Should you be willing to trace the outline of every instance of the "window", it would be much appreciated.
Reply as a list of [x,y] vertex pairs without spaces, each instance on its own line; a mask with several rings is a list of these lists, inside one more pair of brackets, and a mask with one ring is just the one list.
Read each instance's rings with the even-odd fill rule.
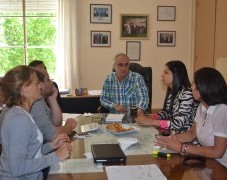
[[43,60],[48,69],[49,73],[53,76],[55,72],[56,52],[56,24],[57,0],[1,0],[0,7],[0,72],[0,76],[3,76],[8,70],[17,65],[26,64],[35,59]]

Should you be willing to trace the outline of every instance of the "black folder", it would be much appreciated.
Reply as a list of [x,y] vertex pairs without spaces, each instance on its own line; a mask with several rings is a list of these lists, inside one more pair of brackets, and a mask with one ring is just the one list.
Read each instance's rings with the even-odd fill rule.
[[93,153],[94,162],[111,163],[124,163],[126,161],[126,157],[119,144],[92,144],[91,147],[92,155]]

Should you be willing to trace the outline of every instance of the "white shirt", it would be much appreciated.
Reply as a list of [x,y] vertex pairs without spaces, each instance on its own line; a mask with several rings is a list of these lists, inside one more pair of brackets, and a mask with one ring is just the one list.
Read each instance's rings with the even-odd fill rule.
[[[195,116],[197,138],[200,144],[204,146],[213,146],[214,144],[214,138],[215,136],[227,138],[227,105],[223,104],[215,105],[216,106],[211,106],[207,109],[201,104],[200,104],[197,110],[196,117]],[[226,149],[225,153],[221,159],[216,159],[222,164],[227,167],[227,151]]]

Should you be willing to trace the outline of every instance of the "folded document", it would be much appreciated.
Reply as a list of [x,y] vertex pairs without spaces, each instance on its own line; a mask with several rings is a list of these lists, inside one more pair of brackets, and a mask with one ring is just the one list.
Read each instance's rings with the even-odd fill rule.
[[108,116],[106,118],[106,123],[107,123],[120,122],[118,123],[122,122],[122,120],[124,116],[124,114],[108,114]]

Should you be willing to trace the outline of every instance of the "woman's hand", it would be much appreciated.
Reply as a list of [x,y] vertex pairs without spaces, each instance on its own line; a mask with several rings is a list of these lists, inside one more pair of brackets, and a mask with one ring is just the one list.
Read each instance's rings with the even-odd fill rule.
[[65,142],[65,143],[60,146],[55,152],[57,156],[60,161],[63,160],[64,160],[70,157],[71,156],[72,148],[70,143]]
[[142,126],[152,126],[159,127],[159,121],[151,118],[151,115],[147,116],[143,114],[142,114],[138,116],[137,119],[137,123]]
[[50,142],[51,147],[54,149],[56,149],[66,142],[70,142],[70,141],[69,137],[65,134],[61,134],[57,136],[54,140]]
[[178,138],[176,137],[175,133],[173,133],[169,136],[159,136],[159,138],[157,140],[157,145],[158,145],[163,148],[167,148],[168,149],[176,152],[180,152],[181,150],[181,144],[182,144]]

